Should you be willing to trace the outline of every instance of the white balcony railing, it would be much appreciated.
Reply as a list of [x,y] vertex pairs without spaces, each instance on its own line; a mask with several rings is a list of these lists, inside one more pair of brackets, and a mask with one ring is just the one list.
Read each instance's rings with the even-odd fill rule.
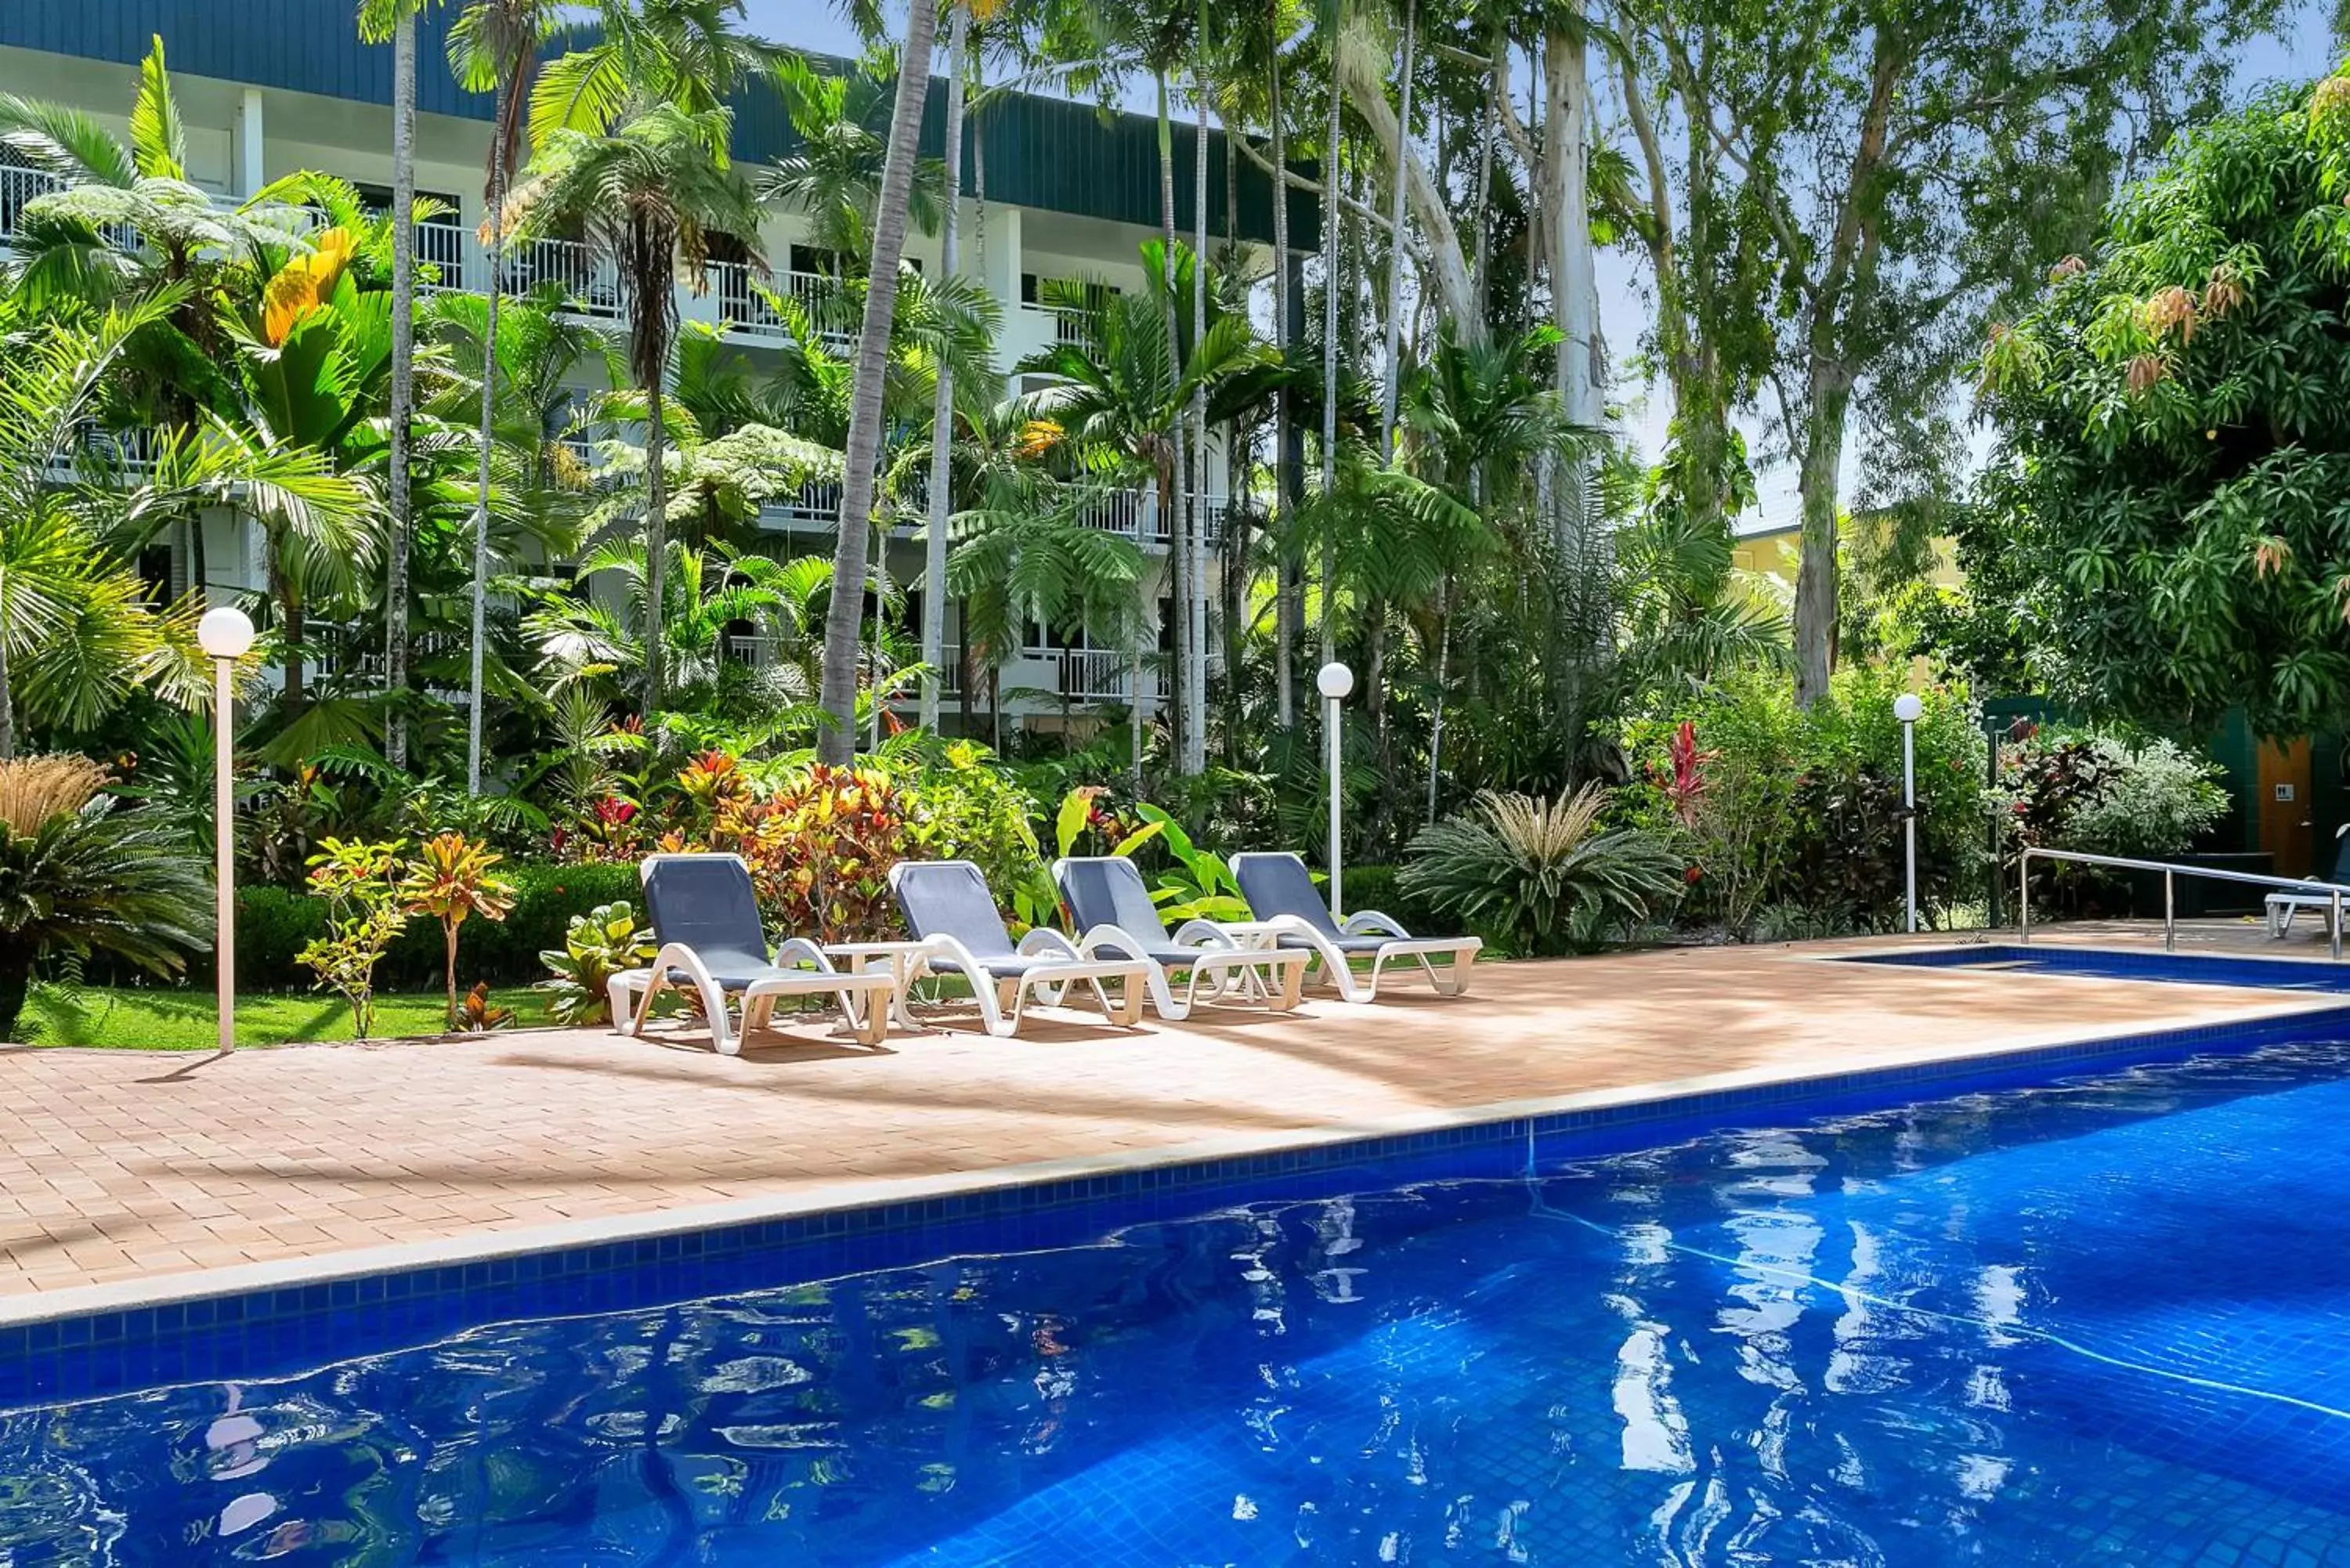
[[66,180],[43,171],[15,165],[0,165],[0,249],[9,248],[18,231],[24,208],[33,201],[66,188]]
[[151,429],[112,431],[102,429],[93,421],[83,421],[73,429],[70,448],[59,452],[51,466],[51,478],[60,483],[103,476],[142,481],[152,472],[162,443],[161,433]]
[[[1127,701],[1134,687],[1130,654],[1120,650],[1076,649],[1056,650],[1054,656],[1059,663],[1059,688],[1063,697],[1078,701]],[[1147,700],[1163,696],[1163,672],[1146,665],[1142,672],[1142,691]]]
[[422,278],[425,267],[432,269],[431,276],[421,284],[421,290],[428,293],[462,292],[469,286],[466,260],[468,246],[465,231],[452,223],[437,222],[414,224],[414,252]]
[[500,258],[502,291],[511,295],[527,293],[543,283],[553,283],[562,289],[577,314],[600,321],[622,320],[627,315],[627,291],[613,263],[581,242],[563,239],[541,239],[515,246]]
[[[1080,514],[1081,521],[1089,526],[1114,533],[1149,547],[1166,547],[1170,542],[1168,524],[1161,513],[1155,491],[1128,490],[1104,493],[1088,500]],[[1205,542],[1211,548],[1221,543],[1224,519],[1230,508],[1229,497],[1194,493],[1190,498],[1194,515],[1202,526]]]
[[817,335],[823,346],[832,352],[843,352],[854,343],[855,334],[838,326],[823,324],[833,296],[841,286],[840,280],[831,275],[794,269],[777,274],[778,293],[795,301],[817,324]]
[[761,524],[768,528],[787,528],[809,525],[832,525],[837,524],[842,500],[843,483],[840,480],[810,480],[804,482],[795,493],[770,499],[762,506]]
[[745,264],[722,261],[709,263],[706,268],[716,300],[720,321],[726,329],[744,336],[786,341],[790,337],[781,319],[754,286],[752,271]]

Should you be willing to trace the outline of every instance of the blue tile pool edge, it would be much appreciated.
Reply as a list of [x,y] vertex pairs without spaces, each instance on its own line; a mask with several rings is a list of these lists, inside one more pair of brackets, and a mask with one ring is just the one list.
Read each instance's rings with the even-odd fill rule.
[[1980,969],[2012,964],[2033,966],[2029,971],[2043,977],[2121,979],[2149,977],[2176,981],[2250,988],[2293,989],[2296,979],[2339,991],[2350,991],[2350,963],[2289,954],[2193,952],[2184,953],[2072,943],[2026,944],[2011,940],[1897,948],[1884,950],[1833,954],[1823,961],[1895,968]]
[[[1,1303],[0,1409],[68,1402],[170,1384],[272,1376],[432,1342],[500,1322],[637,1310],[972,1255],[1101,1242],[1126,1228],[1257,1202],[1304,1200],[1432,1180],[1506,1178],[1562,1161],[1658,1147],[1744,1125],[1765,1108],[1778,1120],[1856,1114],[1922,1099],[2043,1085],[2075,1069],[2112,1070],[2350,1032],[2350,1004],[2276,1010],[2227,1023],[2108,1034],[1883,1066],[1764,1078],[1735,1074],[1471,1108],[1396,1130],[1309,1128],[1280,1146],[1190,1158],[1180,1150],[976,1173],[960,1189],[711,1224],[713,1211],[788,1208],[789,1199],[761,1200],[595,1221],[600,1239],[552,1246],[525,1231],[146,1281],[154,1293],[131,1304],[95,1311],[67,1310],[71,1293]],[[308,1269],[307,1276],[255,1288],[236,1282],[257,1272]],[[371,1260],[469,1248],[438,1262],[369,1268]]]

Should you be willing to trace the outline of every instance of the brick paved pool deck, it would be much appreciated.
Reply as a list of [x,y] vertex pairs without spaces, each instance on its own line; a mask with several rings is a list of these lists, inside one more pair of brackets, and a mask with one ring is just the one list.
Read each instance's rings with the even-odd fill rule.
[[604,1031],[527,1031],[454,1041],[290,1047],[220,1055],[47,1048],[0,1049],[0,1320],[375,1267],[944,1189],[1485,1118],[1576,1096],[1591,1104],[2340,1006],[2340,995],[1824,961],[1863,944],[1668,950],[1606,959],[1481,966],[1471,997],[1442,1000],[1409,986],[1368,1008],[1316,999],[1290,1017],[1219,1007],[1190,1024],[1118,1031],[1076,1012],[1046,1012],[1028,1038],[998,1041],[972,1032],[967,1012],[867,1051],[809,1023],[724,1059],[682,1024],[632,1041]]

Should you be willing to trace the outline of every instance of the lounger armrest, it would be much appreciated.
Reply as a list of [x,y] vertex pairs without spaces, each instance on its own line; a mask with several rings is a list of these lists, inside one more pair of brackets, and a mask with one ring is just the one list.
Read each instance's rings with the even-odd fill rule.
[[1342,931],[1348,936],[1367,935],[1410,939],[1412,934],[1397,920],[1377,910],[1363,910],[1346,917],[1341,925]]
[[961,973],[976,988],[990,981],[989,973],[968,946],[953,937],[941,934],[924,939],[917,960],[917,972],[927,971],[933,963],[943,961],[958,966]]
[[1173,939],[1178,945],[1216,949],[1237,949],[1240,945],[1218,922],[1196,917],[1185,922],[1176,932]]
[[777,968],[791,969],[805,966],[822,973],[835,973],[835,967],[828,957],[816,943],[806,938],[794,937],[785,940],[776,948],[773,961]]
[[1102,957],[1104,949],[1118,950],[1108,956],[1148,959],[1150,950],[1141,940],[1123,928],[1112,923],[1105,923],[1089,928],[1076,942],[1076,955],[1088,961]]
[[1063,932],[1049,927],[1039,926],[1033,929],[1019,940],[1016,950],[1022,955],[1075,958],[1082,956],[1080,946]]

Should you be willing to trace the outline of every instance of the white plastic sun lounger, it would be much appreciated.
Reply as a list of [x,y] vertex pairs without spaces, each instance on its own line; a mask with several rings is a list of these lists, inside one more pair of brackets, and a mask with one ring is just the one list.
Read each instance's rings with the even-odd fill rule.
[[[1148,981],[1153,1006],[1164,1020],[1182,1022],[1201,1001],[1203,985],[1209,1001],[1237,989],[1263,1001],[1273,1012],[1295,1008],[1312,954],[1305,950],[1246,945],[1213,920],[1191,919],[1170,936],[1135,864],[1123,857],[1068,857],[1055,862],[1052,873],[1077,929],[1085,932],[1076,946],[1083,955],[1148,959],[1153,967]],[[1183,990],[1179,1001],[1173,992],[1178,975]]]
[[[2266,922],[2269,938],[2279,940],[2290,934],[2295,916],[2303,909],[2316,910],[2331,929],[2334,886],[2350,887],[2350,825],[2336,831],[2340,844],[2330,880],[2309,877],[2310,891],[2277,890],[2268,893],[2265,901]],[[2350,891],[2341,895],[2345,909],[2350,909]]]
[[[1302,859],[1294,854],[1256,852],[1233,855],[1229,862],[1243,895],[1258,921],[1287,928],[1280,945],[1309,951],[1315,961],[1309,978],[1335,984],[1343,999],[1353,1003],[1372,1002],[1387,966],[1399,961],[1418,963],[1439,995],[1460,995],[1468,991],[1471,967],[1482,944],[1480,938],[1414,938],[1395,919],[1376,911],[1359,911],[1340,922],[1333,918]],[[1357,976],[1349,962],[1358,957],[1372,961],[1368,976]]]
[[[851,973],[837,971],[817,945],[803,938],[787,939],[770,958],[747,863],[732,854],[664,854],[649,857],[640,865],[640,879],[659,949],[650,968],[615,974],[607,984],[615,1027],[625,1035],[640,1032],[658,996],[664,991],[691,989],[702,1002],[718,1054],[736,1054],[743,1034],[766,1026],[776,1001],[784,997],[831,996],[837,1002],[861,1044],[878,1044],[887,1027],[894,981],[889,972]],[[728,997],[740,997],[743,1026],[739,1034],[729,1027]]]
[[[1017,1034],[1031,998],[1055,1006],[1072,984],[1087,984],[1110,1022],[1129,1027],[1140,1023],[1148,982],[1157,969],[1145,959],[1087,956],[1062,932],[1039,927],[1014,944],[979,868],[969,861],[908,862],[893,867],[889,882],[910,935],[926,945],[921,965],[926,971],[962,975],[969,982],[988,1033],[1001,1038]],[[1119,982],[1116,1002],[1105,982]]]

